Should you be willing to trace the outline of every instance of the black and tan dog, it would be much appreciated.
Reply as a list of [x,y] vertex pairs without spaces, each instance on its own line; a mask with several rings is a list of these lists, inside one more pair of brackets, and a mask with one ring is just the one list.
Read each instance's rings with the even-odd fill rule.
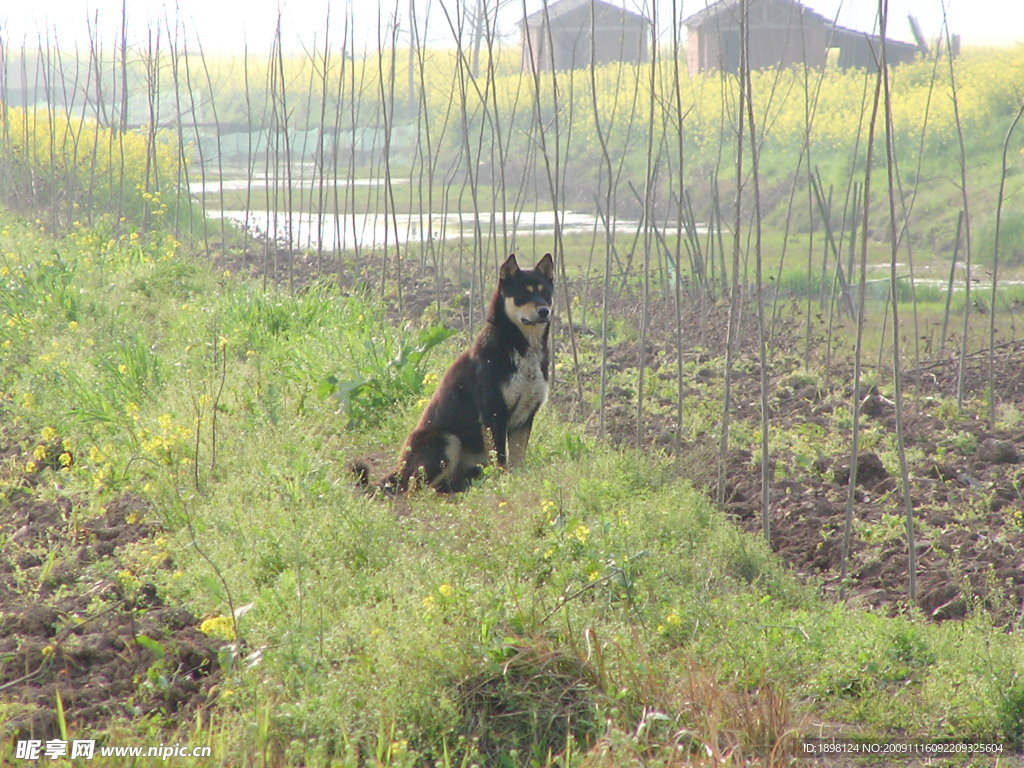
[[[484,326],[472,347],[460,355],[447,371],[417,425],[405,442],[396,470],[379,485],[389,496],[425,485],[443,492],[465,491],[470,481],[478,477],[494,451],[499,467],[513,467],[523,462],[535,415],[548,395],[549,365],[548,340],[551,320],[554,267],[552,256],[547,253],[532,270],[521,270],[513,253],[501,266],[498,286],[491,301]],[[363,485],[368,484],[367,468],[356,464],[355,471]]]

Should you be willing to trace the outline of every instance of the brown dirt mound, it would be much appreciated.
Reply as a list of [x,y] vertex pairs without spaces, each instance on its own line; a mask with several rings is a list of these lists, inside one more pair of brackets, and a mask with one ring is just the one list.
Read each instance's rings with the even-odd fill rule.
[[[909,463],[910,489],[917,546],[917,607],[934,620],[960,619],[976,608],[986,610],[998,623],[1019,625],[1024,604],[1024,539],[1021,449],[1024,445],[1024,428],[989,431],[982,421],[965,417],[952,420],[935,416],[935,399],[911,392],[907,398],[905,422],[908,448],[916,448]],[[789,478],[772,483],[770,499],[772,547],[797,570],[822,580],[829,595],[845,594],[853,602],[894,612],[908,606],[909,566],[904,505],[899,478],[888,471],[876,453],[861,453],[852,510],[853,521],[847,583],[841,584],[841,563],[850,473],[849,454],[822,457],[810,468],[793,471],[794,457],[783,453],[775,458],[791,468]],[[725,508],[748,530],[761,531],[760,472],[748,453],[734,452],[728,461]],[[809,401],[791,411],[777,429],[812,420],[815,406]],[[889,430],[892,416],[883,411],[877,416]],[[948,435],[955,434],[959,448],[950,448]],[[836,392],[837,401],[849,393]]]
[[[77,733],[87,732],[116,718],[173,718],[207,704],[219,675],[216,642],[197,629],[198,619],[183,608],[166,605],[152,583],[138,583],[121,557],[125,546],[153,536],[158,529],[143,521],[147,511],[145,501],[128,495],[108,504],[102,516],[86,519],[73,498],[40,499],[32,491],[45,469],[7,482],[6,500],[0,507],[0,529],[8,538],[0,556],[0,709],[0,739],[55,738],[60,732],[58,710],[62,706],[67,727]],[[8,468],[26,464],[7,448]]]

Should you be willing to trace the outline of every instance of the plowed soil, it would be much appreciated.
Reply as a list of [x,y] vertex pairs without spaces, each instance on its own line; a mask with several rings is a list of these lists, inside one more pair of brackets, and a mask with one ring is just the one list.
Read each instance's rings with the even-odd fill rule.
[[[849,497],[854,373],[848,362],[830,362],[828,375],[812,373],[824,369],[821,344],[812,347],[811,364],[793,350],[804,350],[804,331],[798,318],[776,324],[767,368],[770,455],[769,512],[770,546],[794,569],[820,585],[827,596],[891,613],[915,608],[934,621],[960,619],[979,609],[1006,626],[1021,626],[1024,611],[1024,342],[1002,345],[992,359],[1000,416],[994,429],[988,425],[983,404],[989,388],[989,355],[985,352],[966,357],[963,381],[964,409],[955,408],[960,360],[956,354],[923,363],[904,375],[903,426],[916,553],[916,600],[910,600],[910,564],[903,485],[895,445],[896,421],[890,373],[878,373],[878,387],[865,387],[860,404],[862,430],[884,436],[887,445],[860,449],[855,490]],[[754,311],[747,311],[740,323],[732,378],[733,430],[754,436],[754,449],[729,451],[719,489],[717,422],[704,433],[676,440],[676,398],[650,395],[637,429],[637,390],[632,387],[609,388],[605,405],[609,437],[619,443],[653,447],[680,458],[680,471],[704,487],[743,528],[763,535],[764,527],[760,458],[754,455],[760,436],[760,369]],[[719,413],[724,377],[722,353],[726,342],[727,310],[718,304],[700,311],[691,307],[682,317],[684,362],[683,411],[684,431],[693,409],[707,409],[709,392]],[[676,319],[655,314],[644,360],[648,382],[677,380],[676,344],[657,328],[674,330]],[[640,363],[638,343],[613,346],[607,354],[611,370],[635,370]],[[843,552],[848,507],[850,512],[850,538],[844,579]],[[585,371],[585,387],[598,386],[597,371]],[[564,385],[556,399],[571,398]]]
[[[144,501],[131,495],[118,498],[97,515],[49,488],[46,475],[63,471],[58,461],[42,461],[34,471],[28,471],[34,445],[22,442],[0,430],[0,473],[4,482],[0,502],[0,692],[0,740],[61,738],[61,710],[67,733],[90,734],[120,718],[153,718],[158,727],[172,725],[210,702],[212,685],[219,679],[217,642],[198,630],[198,619],[185,609],[166,604],[153,584],[138,581],[123,558],[128,548],[157,534]],[[174,567],[168,558],[162,567]]]

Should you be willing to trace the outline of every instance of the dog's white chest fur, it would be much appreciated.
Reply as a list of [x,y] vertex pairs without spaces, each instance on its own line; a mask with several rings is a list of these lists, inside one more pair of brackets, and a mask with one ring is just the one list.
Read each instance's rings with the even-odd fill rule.
[[530,344],[525,354],[513,352],[512,357],[515,368],[513,374],[502,387],[502,394],[509,411],[507,431],[513,432],[521,428],[527,420],[545,402],[548,392],[548,382],[543,375],[542,366],[544,352],[540,342]]

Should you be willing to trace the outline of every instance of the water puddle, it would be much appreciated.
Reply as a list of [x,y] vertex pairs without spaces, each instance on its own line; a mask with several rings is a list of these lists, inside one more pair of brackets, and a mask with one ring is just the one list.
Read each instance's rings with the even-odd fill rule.
[[[380,213],[324,214],[229,210],[210,214],[212,218],[224,218],[237,224],[251,233],[299,248],[334,250],[381,247],[385,245],[425,244],[432,241],[472,240],[477,237],[507,236],[511,238],[538,235],[554,235],[556,227],[555,211],[494,212],[437,214],[396,214],[386,216]],[[604,222],[593,215],[568,211],[560,213],[557,223],[562,234],[604,232]],[[614,225],[615,232],[637,232],[638,222],[618,219]]]

